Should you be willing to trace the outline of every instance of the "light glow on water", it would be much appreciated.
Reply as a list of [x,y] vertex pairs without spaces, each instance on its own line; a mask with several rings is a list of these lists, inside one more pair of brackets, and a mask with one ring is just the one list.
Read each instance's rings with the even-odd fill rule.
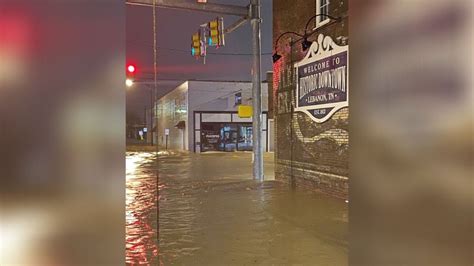
[[156,195],[157,181],[156,176],[146,166],[154,161],[154,154],[142,152],[139,153],[128,153],[126,157],[126,210],[125,214],[126,224],[126,261],[127,265],[135,265],[139,264],[152,265],[156,265],[158,255],[157,208],[157,199]]

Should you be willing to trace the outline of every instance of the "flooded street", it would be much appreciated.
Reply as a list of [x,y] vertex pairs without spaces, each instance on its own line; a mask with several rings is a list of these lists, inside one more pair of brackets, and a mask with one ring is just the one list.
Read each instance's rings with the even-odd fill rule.
[[140,153],[135,152],[133,153],[127,153],[126,158],[126,261],[127,265],[158,265],[157,216],[157,195],[156,191],[157,187],[157,178],[154,169],[154,155],[151,153],[140,152]]
[[[295,191],[286,185],[271,180],[260,184],[252,180],[251,153],[215,153],[193,154],[175,153],[160,156],[159,165],[160,174],[159,223],[159,261],[164,265],[286,265],[294,264],[305,265],[347,265],[347,204],[343,201],[326,197],[317,193],[300,189]],[[153,160],[152,154],[138,153],[128,153],[127,158],[127,260],[131,265],[142,263],[152,265],[158,265],[156,254],[158,248],[152,238],[156,234],[155,207],[152,201],[155,177],[152,170]],[[268,179],[273,179],[273,169],[272,154],[265,154],[265,174]],[[132,172],[129,168],[129,164],[134,168]]]

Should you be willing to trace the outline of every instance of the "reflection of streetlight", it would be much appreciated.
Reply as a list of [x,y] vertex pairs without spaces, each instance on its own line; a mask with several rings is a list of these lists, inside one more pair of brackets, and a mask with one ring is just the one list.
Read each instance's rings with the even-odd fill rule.
[[125,81],[127,87],[131,87],[134,83],[132,79],[126,79],[126,83]]

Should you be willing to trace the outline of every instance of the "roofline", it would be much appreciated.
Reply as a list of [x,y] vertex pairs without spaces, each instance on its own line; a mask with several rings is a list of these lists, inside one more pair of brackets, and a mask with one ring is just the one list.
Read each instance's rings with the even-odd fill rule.
[[[207,82],[224,83],[252,83],[252,81],[246,80],[214,80],[196,79],[188,79],[187,82]],[[265,80],[261,82],[264,83],[268,82]]]
[[[252,81],[243,81],[217,80],[202,80],[190,79],[182,82],[177,86],[171,90],[167,93],[158,98],[156,101],[160,101],[163,98],[170,94],[179,87],[182,86],[187,83],[192,82],[203,82],[228,83],[252,83]],[[268,81],[267,80],[263,80],[262,83],[268,83]]]
[[173,92],[179,87],[180,87],[189,82],[187,79],[186,81],[184,81],[180,83],[179,84],[179,85],[175,87],[171,90],[154,101],[154,103],[158,101],[158,102],[163,98],[167,96]]
[[203,82],[224,83],[251,83],[251,81],[245,80],[204,80],[206,79],[200,80],[196,80],[190,79],[189,82]]

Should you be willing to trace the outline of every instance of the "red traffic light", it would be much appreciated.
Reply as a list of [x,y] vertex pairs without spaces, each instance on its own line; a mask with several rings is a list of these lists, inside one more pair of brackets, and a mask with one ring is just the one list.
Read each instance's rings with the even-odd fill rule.
[[128,65],[127,67],[127,71],[130,73],[134,73],[136,69],[134,65]]

